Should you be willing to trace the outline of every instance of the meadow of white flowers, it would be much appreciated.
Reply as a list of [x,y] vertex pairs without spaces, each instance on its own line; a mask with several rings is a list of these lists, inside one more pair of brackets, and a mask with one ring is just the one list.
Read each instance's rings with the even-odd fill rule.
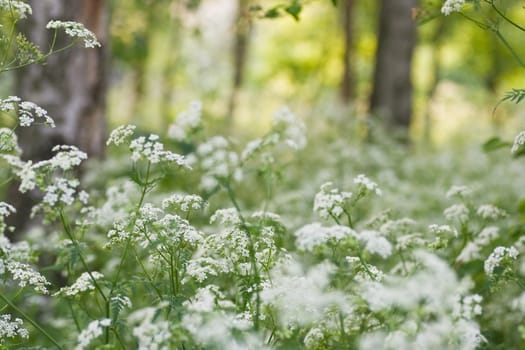
[[[286,107],[276,112],[269,132],[245,144],[223,136],[209,135],[202,121],[203,105],[194,101],[164,135],[143,134],[132,124],[113,129],[108,140],[109,158],[101,163],[89,162],[85,153],[73,146],[56,146],[52,158],[40,162],[23,161],[14,128],[0,128],[0,181],[18,180],[20,192],[39,191],[42,200],[32,209],[36,223],[21,240],[9,241],[5,219],[16,211],[7,198],[0,205],[0,345],[1,349],[324,349],[518,349],[525,340],[525,238],[525,162],[515,156],[525,149],[523,131],[507,149],[486,154],[478,147],[439,153],[410,153],[402,146],[383,142],[368,144],[345,140],[330,140],[320,131],[313,133]],[[54,127],[53,119],[39,106],[12,96],[0,100],[0,111],[16,120],[16,127]],[[70,23],[63,24],[91,47],[97,40]],[[30,12],[20,1],[0,1],[0,8],[13,3],[23,16]],[[84,174],[79,179],[77,169],[85,163]]]

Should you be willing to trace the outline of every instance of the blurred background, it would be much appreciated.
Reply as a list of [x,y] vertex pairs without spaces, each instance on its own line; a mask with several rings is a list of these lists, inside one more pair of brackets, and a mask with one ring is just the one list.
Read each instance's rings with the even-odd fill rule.
[[[522,33],[497,17],[486,20],[498,27],[497,31],[488,30],[457,13],[445,16],[440,12],[442,1],[408,0],[390,1],[320,0],[39,0],[30,2],[34,15],[20,22],[21,29],[42,48],[48,47],[51,34],[41,35],[49,18],[74,19],[82,22],[98,36],[104,46],[94,49],[77,48],[49,58],[46,65],[2,75],[2,88],[4,95],[16,89],[19,96],[40,104],[59,120],[67,120],[55,132],[55,144],[59,139],[78,144],[93,156],[102,155],[107,129],[123,123],[133,123],[148,131],[165,130],[193,100],[202,101],[207,124],[224,134],[251,137],[268,129],[272,114],[284,104],[315,129],[332,125],[333,138],[366,138],[375,127],[383,128],[415,146],[439,147],[451,143],[481,142],[495,135],[510,138],[524,123],[523,109],[511,103],[504,103],[494,112],[496,104],[510,89],[523,87],[524,70],[515,56],[523,53]],[[520,24],[525,19],[521,1],[501,0],[499,4],[508,16]],[[516,52],[512,53],[497,35],[501,34]],[[50,95],[52,89],[62,92]]]

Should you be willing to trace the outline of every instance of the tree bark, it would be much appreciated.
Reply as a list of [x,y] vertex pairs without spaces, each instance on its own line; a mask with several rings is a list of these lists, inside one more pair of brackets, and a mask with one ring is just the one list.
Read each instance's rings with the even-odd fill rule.
[[249,38],[252,26],[250,17],[248,11],[251,0],[238,0],[238,9],[235,27],[235,35],[233,49],[233,74],[232,89],[228,105],[228,109],[225,123],[228,130],[233,126],[235,109],[237,104],[238,94],[243,82],[249,43]]
[[[33,65],[19,71],[17,78],[17,94],[26,100],[34,102],[47,110],[57,125],[56,129],[42,128],[29,128],[21,130],[20,139],[24,153],[24,158],[28,159],[39,160],[48,158],[52,147],[57,144],[69,144],[76,145],[91,157],[99,158],[104,156],[106,126],[105,111],[109,53],[108,42],[108,13],[105,0],[34,0],[30,2],[34,13],[27,21],[22,29],[30,39],[45,51],[52,41],[53,32],[44,28],[50,19],[72,20],[81,22],[96,35],[103,47],[98,48],[85,48],[80,44],[59,54],[49,57],[45,65]],[[60,34],[56,47],[58,48],[70,41],[66,36]]]
[[[106,125],[105,110],[109,52],[108,13],[105,0],[34,0],[29,2],[33,10],[33,15],[23,21],[21,29],[31,41],[39,46],[43,52],[47,51],[52,41],[53,31],[45,29],[48,21],[53,19],[78,21],[82,23],[95,34],[103,46],[99,48],[85,48],[81,44],[48,58],[45,64],[32,65],[17,71],[16,92],[21,98],[35,103],[48,111],[49,115],[55,120],[56,128],[42,127],[18,128],[23,159],[37,161],[50,158],[52,148],[58,144],[68,144],[77,146],[91,157],[99,158],[104,156]],[[18,184],[12,184],[8,190],[9,201],[17,208],[17,214],[9,217],[9,224],[15,226],[18,232],[22,232],[28,222],[30,211],[39,195],[36,193],[22,194],[17,191]],[[71,39],[62,34],[57,37],[56,49],[65,46]]]
[[354,0],[343,0],[341,3],[342,19],[342,23],[344,38],[343,67],[343,75],[341,80],[340,91],[341,99],[344,104],[349,104],[354,94],[354,78],[352,70],[352,62],[353,40],[353,12]]
[[388,127],[406,130],[410,126],[412,110],[412,93],[411,70],[412,55],[416,40],[416,24],[412,17],[412,9],[416,7],[417,0],[382,0],[379,21],[379,30],[373,88],[370,105],[371,112],[385,119]]

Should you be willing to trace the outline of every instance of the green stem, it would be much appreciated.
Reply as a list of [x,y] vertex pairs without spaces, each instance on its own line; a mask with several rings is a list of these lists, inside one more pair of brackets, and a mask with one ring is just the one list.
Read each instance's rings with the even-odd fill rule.
[[496,29],[494,31],[496,35],[501,41],[504,45],[509,51],[512,55],[523,68],[525,68],[525,64],[517,53],[503,36],[500,32],[500,31]]
[[0,294],[0,299],[1,299],[19,314],[32,325],[40,332],[52,343],[59,349],[63,349],[63,347],[44,329],[35,321],[28,315],[14,304],[7,298],[1,293]]
[[241,226],[246,233],[249,240],[250,260],[252,267],[253,277],[255,286],[256,294],[256,311],[254,323],[254,329],[257,331],[259,328],[259,320],[261,300],[260,297],[260,275],[257,267],[257,263],[255,255],[255,251],[253,238],[248,228],[246,221],[243,216],[239,205],[236,200],[235,195],[228,181],[225,185],[228,195],[238,214],[241,221]]
[[503,13],[495,4],[493,0],[489,0],[490,4],[497,14],[510,24],[521,31],[525,32],[525,28],[521,26],[512,20]]

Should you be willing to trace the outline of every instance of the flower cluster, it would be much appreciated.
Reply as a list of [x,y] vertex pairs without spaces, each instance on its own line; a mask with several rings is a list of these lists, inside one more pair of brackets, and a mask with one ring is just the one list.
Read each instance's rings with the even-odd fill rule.
[[18,139],[14,131],[10,129],[6,128],[0,128],[0,153],[12,153],[10,152],[20,153],[21,151],[19,147],[18,146]]
[[30,6],[23,1],[17,0],[0,0],[0,9],[6,13],[12,14],[17,18],[26,18],[27,16],[32,14],[32,10]]
[[127,142],[132,135],[133,135],[136,128],[136,126],[134,125],[122,125],[112,130],[112,131],[106,143],[108,146],[112,144],[118,146],[122,144]]
[[152,134],[147,137],[141,136],[131,141],[130,146],[129,146],[132,153],[131,159],[136,162],[143,159],[152,163],[155,164],[163,162],[174,163],[180,166],[187,166],[187,162],[183,156],[164,149],[164,145],[159,140],[159,135]]
[[441,11],[444,15],[448,15],[453,12],[460,12],[464,3],[465,3],[465,0],[446,0],[442,7],[441,6]]
[[338,218],[344,213],[347,202],[352,197],[352,193],[348,192],[342,192],[338,189],[333,187],[333,182],[327,182],[320,187],[320,191],[315,196],[314,202],[314,206],[313,210],[321,217],[325,219],[332,217]]
[[512,153],[516,153],[522,149],[525,144],[525,131],[522,131],[515,137],[511,150]]
[[95,320],[90,322],[86,328],[78,335],[78,342],[74,350],[82,350],[88,347],[91,342],[103,334],[103,327],[109,327],[111,324],[111,319],[105,318],[106,319]]
[[94,33],[89,30],[82,24],[77,22],[71,21],[51,20],[46,26],[47,29],[52,29],[57,30],[61,29],[65,31],[66,35],[67,35],[73,38],[77,38],[83,40],[84,46],[87,48],[93,48],[101,46]]
[[23,101],[20,97],[16,96],[10,96],[4,99],[0,99],[0,111],[7,112],[14,111],[18,113],[18,117],[19,125],[23,127],[29,127],[37,120],[41,121],[42,123],[50,126],[55,127],[54,120],[50,117],[48,115],[47,111],[32,102],[27,101]]
[[28,339],[29,335],[28,331],[24,328],[22,328],[23,322],[20,318],[16,318],[12,321],[12,316],[9,314],[0,314],[0,346],[6,338],[13,338],[19,336]]
[[182,141],[186,140],[191,133],[198,129],[201,123],[202,103],[199,101],[194,101],[190,103],[189,109],[178,114],[176,121],[169,126],[168,131],[168,137],[177,141]]
[[513,260],[516,260],[519,253],[513,246],[509,247],[498,246],[494,250],[490,255],[484,262],[484,270],[488,277],[494,277],[497,270],[505,268],[510,266]]
[[274,114],[272,122],[273,126],[279,133],[284,140],[287,145],[294,149],[303,149],[306,145],[306,129],[304,124],[287,108],[283,108],[278,111]]
[[105,276],[99,272],[94,271],[89,273],[85,272],[70,286],[63,287],[59,291],[54,294],[57,295],[63,295],[67,297],[71,297],[94,290],[95,288],[94,283],[93,285],[93,280],[97,280],[102,278]]

